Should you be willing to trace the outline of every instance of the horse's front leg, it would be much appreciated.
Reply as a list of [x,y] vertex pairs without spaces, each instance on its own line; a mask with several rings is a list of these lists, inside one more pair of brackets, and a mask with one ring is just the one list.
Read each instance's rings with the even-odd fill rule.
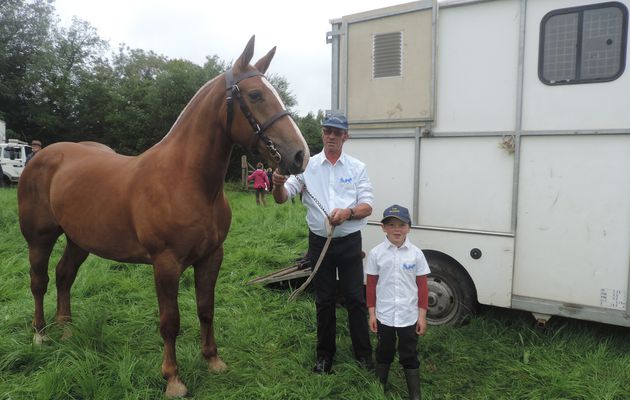
[[161,368],[163,377],[167,380],[167,387],[165,393],[167,397],[182,397],[186,395],[187,391],[186,387],[179,378],[176,357],[176,338],[179,333],[180,325],[180,320],[177,297],[178,296],[179,280],[181,274],[182,268],[170,255],[163,255],[154,259],[154,275],[159,308],[160,322],[160,331],[164,344],[162,368]]
[[223,257],[223,247],[221,246],[204,259],[194,264],[196,298],[197,304],[197,311],[200,323],[201,339],[201,347],[203,356],[208,362],[210,371],[215,372],[219,372],[224,370],[228,367],[219,357],[215,339],[213,326],[215,287],[219,271]]

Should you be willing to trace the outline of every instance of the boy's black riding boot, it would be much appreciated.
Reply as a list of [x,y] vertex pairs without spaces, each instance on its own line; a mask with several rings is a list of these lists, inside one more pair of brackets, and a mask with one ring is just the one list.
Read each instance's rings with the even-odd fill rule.
[[381,364],[377,363],[375,366],[375,373],[376,375],[383,387],[383,391],[385,392],[388,376],[390,368],[390,364]]
[[405,369],[404,372],[408,390],[409,400],[420,400],[421,398],[419,369]]

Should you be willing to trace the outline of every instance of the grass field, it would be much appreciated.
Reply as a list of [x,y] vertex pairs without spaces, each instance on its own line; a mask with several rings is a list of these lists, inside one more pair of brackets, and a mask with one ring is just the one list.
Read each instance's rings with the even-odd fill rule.
[[[315,332],[314,304],[308,292],[295,302],[287,303],[289,291],[245,285],[251,278],[290,264],[307,248],[303,208],[300,204],[269,205],[265,208],[256,208],[253,195],[233,190],[228,193],[233,212],[232,230],[225,244],[225,257],[217,288],[215,330],[220,354],[230,369],[223,374],[210,374],[200,354],[192,270],[185,271],[180,287],[181,333],[176,347],[181,376],[193,399],[405,399],[406,393],[401,367],[395,364],[390,375],[390,391],[385,396],[374,378],[353,363],[344,310],[338,312],[338,351],[332,376],[321,376],[310,373],[314,358]],[[17,223],[16,189],[0,189],[0,399],[161,399],[165,384],[160,374],[162,343],[158,328],[157,305],[150,266],[122,264],[90,256],[80,270],[72,292],[74,320],[71,339],[61,340],[61,329],[50,326],[51,341],[40,347],[32,345],[32,299],[29,287],[27,251]],[[533,317],[526,313],[487,307],[465,327],[431,327],[420,343],[423,399],[630,399],[630,329],[554,317],[543,331],[533,327]],[[54,252],[49,270],[50,281],[45,306],[48,323],[55,313],[54,266],[64,246],[60,241]]]

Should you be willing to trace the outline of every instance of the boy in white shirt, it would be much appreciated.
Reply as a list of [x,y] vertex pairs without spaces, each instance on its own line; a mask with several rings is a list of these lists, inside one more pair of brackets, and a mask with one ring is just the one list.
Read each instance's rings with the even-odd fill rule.
[[411,221],[408,209],[399,205],[392,205],[385,210],[381,221],[383,230],[386,234],[386,239],[370,251],[366,265],[367,281],[367,299],[370,329],[377,334],[378,340],[376,351],[376,374],[385,389],[390,366],[395,356],[397,336],[398,340],[399,363],[403,366],[409,395],[409,399],[420,399],[419,361],[417,351],[418,335],[424,335],[427,327],[426,316],[428,305],[428,297],[427,276],[430,272],[428,264],[421,250],[410,242],[406,237],[410,230]]

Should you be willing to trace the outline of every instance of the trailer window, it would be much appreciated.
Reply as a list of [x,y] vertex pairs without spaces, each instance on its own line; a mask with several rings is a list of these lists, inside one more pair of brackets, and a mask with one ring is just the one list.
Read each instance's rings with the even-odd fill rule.
[[402,76],[402,32],[391,32],[393,33],[375,34],[373,37],[373,58],[372,62],[373,70],[373,78],[394,77]]
[[539,57],[539,77],[543,83],[550,85],[573,84],[611,81],[620,77],[625,68],[628,12],[623,4],[616,2],[598,4],[555,10],[545,15],[541,23]]

